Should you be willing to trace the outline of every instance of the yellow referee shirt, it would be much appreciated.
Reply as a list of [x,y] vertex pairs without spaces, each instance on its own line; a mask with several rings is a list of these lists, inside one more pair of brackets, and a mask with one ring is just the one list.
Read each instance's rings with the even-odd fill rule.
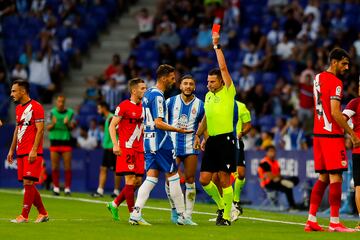
[[214,136],[226,133],[231,133],[234,129],[233,122],[235,97],[236,93],[235,87],[234,87],[233,82],[229,88],[225,86],[217,93],[208,92],[205,97],[205,101],[204,105],[207,124],[207,129],[209,136]]
[[236,128],[237,135],[239,135],[242,130],[242,125],[251,121],[251,117],[250,113],[245,104],[238,101],[236,101],[237,106],[238,110],[237,108],[238,117],[237,121]]

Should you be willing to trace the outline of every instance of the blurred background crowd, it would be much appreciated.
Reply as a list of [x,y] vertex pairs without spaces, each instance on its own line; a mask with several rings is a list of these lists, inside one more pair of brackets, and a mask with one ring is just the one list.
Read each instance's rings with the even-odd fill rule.
[[[76,119],[78,127],[74,132],[74,138],[92,137],[100,144],[103,131],[103,119],[96,111],[96,102],[101,99],[106,101],[112,111],[127,95],[127,81],[134,77],[142,77],[150,88],[155,84],[155,71],[158,65],[166,63],[175,66],[179,76],[191,73],[197,81],[196,94],[203,99],[207,91],[206,82],[208,71],[217,65],[211,41],[211,28],[213,23],[221,23],[221,42],[228,66],[237,89],[237,99],[245,103],[251,112],[253,128],[244,141],[246,150],[264,149],[270,145],[275,145],[277,149],[296,150],[311,148],[312,118],[313,113],[312,84],[314,76],[326,68],[328,53],[333,47],[342,47],[351,54],[351,70],[344,79],[344,105],[358,95],[358,81],[360,62],[360,1],[355,0],[169,0],[157,0],[155,14],[144,7],[132,15],[138,26],[138,33],[129,43],[130,55],[125,58],[116,49],[109,57],[108,67],[96,75],[87,76],[84,80],[84,92],[82,104],[78,106]],[[9,120],[9,86],[13,80],[19,78],[28,80],[31,84],[31,97],[51,105],[54,94],[62,92],[62,84],[69,76],[70,68],[81,69],[83,57],[90,51],[92,45],[100,44],[98,35],[104,33],[111,22],[122,16],[135,1],[122,0],[0,0],[1,32],[0,97],[0,119]],[[179,93],[176,86],[166,93],[167,97]]]

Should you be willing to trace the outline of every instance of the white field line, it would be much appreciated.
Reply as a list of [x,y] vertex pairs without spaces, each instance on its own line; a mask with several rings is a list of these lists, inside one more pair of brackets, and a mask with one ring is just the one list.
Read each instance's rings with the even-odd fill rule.
[[[62,200],[75,201],[90,203],[100,204],[104,204],[104,205],[109,202],[105,201],[97,200],[83,198],[73,197],[55,196],[47,194],[41,194],[42,199],[43,198],[49,198]],[[297,222],[285,221],[271,219],[252,217],[250,217],[241,216],[238,218],[243,219],[257,221],[265,222],[276,223],[291,225],[298,225],[303,226],[306,224]],[[18,192],[7,190],[0,189],[0,193],[3,193],[17,195],[23,195],[23,193],[22,192]],[[171,211],[171,209],[167,208],[154,207],[148,206],[143,207],[147,209],[148,209],[164,211]],[[216,214],[214,213],[205,212],[197,211],[193,211],[194,214],[216,216]],[[51,219],[54,220],[61,220],[65,221],[69,220],[74,221],[92,221],[92,219],[83,219],[79,218],[81,219]],[[0,218],[0,222],[1,221],[6,219]],[[126,204],[122,204],[121,206],[126,206]]]

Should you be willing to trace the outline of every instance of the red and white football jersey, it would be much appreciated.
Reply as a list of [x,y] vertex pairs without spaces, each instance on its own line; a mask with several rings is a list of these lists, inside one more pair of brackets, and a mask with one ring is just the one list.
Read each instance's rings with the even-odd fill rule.
[[[358,97],[356,98],[351,100],[347,105],[343,111],[343,114],[352,120],[353,128],[353,129],[358,137],[360,137],[360,97]],[[353,153],[355,153],[359,154],[360,152],[360,148],[354,148],[353,151]]]
[[115,112],[115,116],[122,117],[118,125],[119,146],[122,148],[131,148],[137,151],[144,152],[143,139],[143,109],[141,103],[137,104],[128,100],[124,100],[117,107]]
[[313,89],[314,93],[314,102],[315,106],[314,113],[314,129],[313,131],[315,135],[343,135],[344,131],[336,122],[331,115],[331,111],[330,100],[335,99],[341,101],[343,94],[343,85],[341,80],[337,78],[334,74],[327,72],[323,72],[315,76]]
[[[25,155],[29,154],[32,148],[35,141],[35,138],[37,131],[35,124],[37,122],[44,122],[44,110],[41,104],[35,100],[31,100],[25,104],[20,104],[16,106],[16,122],[18,127],[17,142],[17,146],[16,151],[17,155]],[[41,141],[38,148],[37,153],[42,155],[43,151],[43,141]]]

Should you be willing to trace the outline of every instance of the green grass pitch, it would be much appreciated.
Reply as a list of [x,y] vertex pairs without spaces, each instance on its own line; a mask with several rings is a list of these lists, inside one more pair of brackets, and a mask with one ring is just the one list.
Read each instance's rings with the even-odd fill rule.
[[[31,240],[40,239],[76,239],[80,240],[99,239],[123,240],[127,239],[136,240],[176,240],[180,239],[193,240],[231,239],[282,240],[294,239],[298,240],[329,239],[360,239],[360,233],[339,233],[319,232],[307,233],[303,231],[305,216],[245,209],[243,217],[229,227],[221,227],[215,226],[214,222],[209,222],[208,219],[215,217],[216,206],[211,204],[196,204],[193,219],[200,226],[176,226],[170,222],[170,214],[168,201],[163,200],[148,200],[147,208],[143,210],[144,218],[153,226],[130,226],[127,221],[129,216],[126,205],[119,208],[120,222],[114,222],[105,206],[106,202],[112,200],[108,197],[93,199],[88,194],[78,193],[73,193],[71,197],[54,197],[48,192],[42,191],[44,204],[49,212],[50,222],[38,224],[32,222],[37,214],[36,208],[32,207],[28,224],[10,224],[9,219],[13,218],[21,212],[22,196],[19,190],[0,190],[0,240],[25,239]],[[343,221],[348,227],[355,227],[355,221]],[[328,219],[319,219],[320,224],[327,225]]]

